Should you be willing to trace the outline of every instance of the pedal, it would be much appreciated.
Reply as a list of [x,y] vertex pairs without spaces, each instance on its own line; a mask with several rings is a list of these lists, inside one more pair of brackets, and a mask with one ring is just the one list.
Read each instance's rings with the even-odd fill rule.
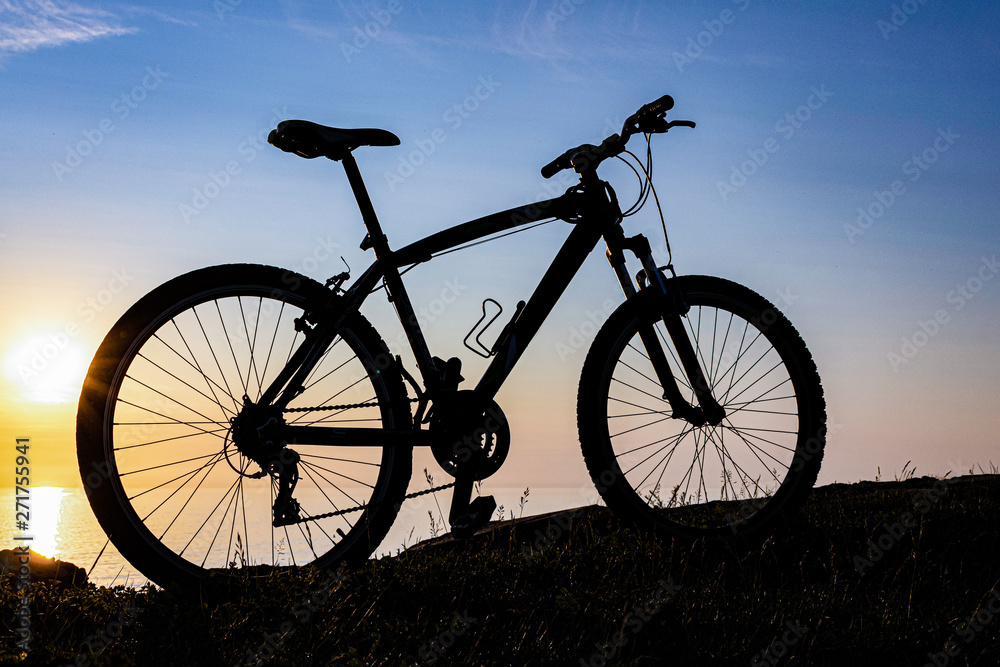
[[457,539],[467,539],[484,526],[489,523],[492,516],[496,509],[497,505],[493,496],[479,496],[468,505],[468,510],[457,516],[453,519],[451,533]]

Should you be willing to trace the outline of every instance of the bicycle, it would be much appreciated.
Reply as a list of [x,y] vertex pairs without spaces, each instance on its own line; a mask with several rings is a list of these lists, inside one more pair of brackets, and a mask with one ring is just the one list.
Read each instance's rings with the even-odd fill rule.
[[[491,496],[472,497],[473,485],[498,471],[510,449],[511,431],[495,395],[577,271],[601,239],[626,300],[604,321],[586,357],[579,384],[577,418],[582,454],[603,501],[620,517],[641,527],[683,539],[723,539],[763,534],[804,499],[816,481],[825,442],[825,401],[815,363],[797,331],[773,305],[750,289],[718,277],[676,275],[671,261],[659,268],[644,235],[626,236],[621,223],[653,197],[651,135],[696,125],[693,121],[665,120],[674,100],[666,95],[629,116],[620,134],[570,149],[541,169],[544,178],[572,168],[580,180],[558,197],[502,211],[446,229],[397,250],[390,249],[352,152],[361,146],[399,146],[398,137],[382,129],[340,129],[297,120],[280,122],[268,141],[285,152],[342,162],[368,232],[359,247],[373,251],[376,259],[348,288],[349,269],[321,283],[294,272],[263,265],[223,265],[188,272],[151,291],[126,312],[105,337],[88,371],[78,411],[78,461],[93,511],[119,552],[151,580],[163,586],[222,583],[238,572],[264,575],[289,566],[359,563],[370,557],[389,529],[408,493],[413,447],[427,447],[454,482],[421,493],[453,487],[449,518],[453,534],[467,537],[490,520],[496,505]],[[466,347],[492,361],[473,389],[461,389],[461,359],[432,356],[402,282],[402,273],[441,254],[554,220],[571,225],[569,235],[527,302],[521,301],[491,347],[481,337],[500,314],[481,318],[465,338]],[[367,298],[381,289],[392,303],[416,362],[419,383],[358,310]],[[639,200],[624,212],[611,185],[596,175],[601,162],[614,157],[627,161],[641,181]],[[625,147],[635,133],[646,137],[646,164]],[[634,280],[626,266],[626,251],[642,264]]]

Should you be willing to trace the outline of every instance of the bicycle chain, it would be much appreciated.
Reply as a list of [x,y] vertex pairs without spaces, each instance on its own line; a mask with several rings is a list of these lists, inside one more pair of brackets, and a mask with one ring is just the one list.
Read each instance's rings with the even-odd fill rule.
[[[343,410],[370,407],[379,407],[379,402],[373,402],[327,406],[286,408],[282,411],[291,413],[300,412]],[[362,505],[354,507],[302,518],[291,525],[295,524],[329,518],[367,509],[374,505]],[[412,493],[404,496],[403,501],[453,487],[455,482]],[[419,402],[418,398],[407,398],[411,402]],[[381,503],[374,503],[375,507]]]
[[[291,413],[317,411],[322,411],[343,410],[370,407],[379,407],[379,402],[371,402],[325,406],[289,408],[284,408],[281,412]],[[408,402],[419,402],[418,398],[408,398]]]
[[[302,518],[292,524],[303,523],[309,521],[314,521],[322,519],[329,518],[367,509],[374,506],[377,506],[382,503],[374,503],[371,505],[363,505],[355,507]],[[456,483],[452,483],[430,488],[426,490],[412,493],[404,496],[403,500],[405,500],[432,493],[449,488],[454,487]]]

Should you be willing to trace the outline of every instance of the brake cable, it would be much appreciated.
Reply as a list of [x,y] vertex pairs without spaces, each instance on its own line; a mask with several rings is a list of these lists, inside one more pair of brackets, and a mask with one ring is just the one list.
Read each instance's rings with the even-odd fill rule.
[[551,218],[553,219],[543,221],[517,229],[483,239],[470,242],[466,244],[454,247],[431,255],[432,258],[442,256],[454,252],[467,249],[477,245],[497,240],[510,235],[527,231],[536,227],[553,222],[559,218]]
[[[638,157],[630,151],[622,151],[635,161],[635,166],[620,155],[616,156],[634,171],[640,182],[640,191],[638,199],[627,211],[623,213],[623,218],[633,215],[643,208],[648,199],[649,194],[652,193],[659,217],[667,254],[667,265],[672,265],[672,252],[666,228],[664,215],[652,180],[652,174],[651,133],[644,133],[646,138],[646,165],[642,164]],[[643,172],[641,177],[639,171]]]

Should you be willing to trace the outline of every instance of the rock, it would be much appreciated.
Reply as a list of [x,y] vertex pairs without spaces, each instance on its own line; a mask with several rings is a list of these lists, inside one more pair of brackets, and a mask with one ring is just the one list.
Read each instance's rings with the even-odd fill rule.
[[72,563],[45,557],[29,549],[28,554],[28,562],[24,563],[24,553],[19,549],[5,549],[0,551],[0,566],[5,577],[16,577],[21,567],[26,564],[29,569],[31,581],[55,580],[67,585],[84,586],[87,582],[87,575],[85,570]]

